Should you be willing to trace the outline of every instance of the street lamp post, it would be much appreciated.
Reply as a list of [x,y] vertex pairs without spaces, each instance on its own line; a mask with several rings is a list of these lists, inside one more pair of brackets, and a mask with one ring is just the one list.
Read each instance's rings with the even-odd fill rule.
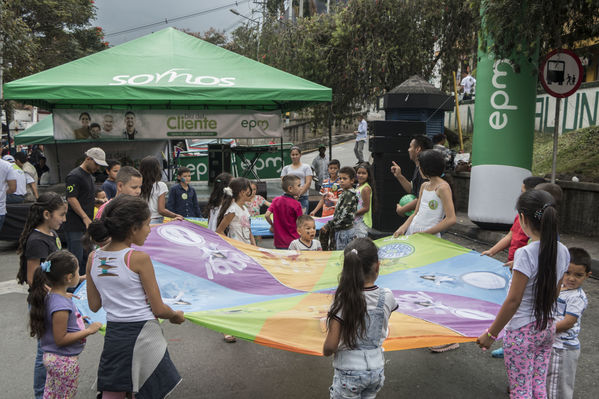
[[257,45],[256,56],[256,60],[259,61],[259,57],[260,39],[260,21],[250,18],[240,13],[236,10],[234,9],[230,9],[229,11],[234,14],[248,20],[257,24]]

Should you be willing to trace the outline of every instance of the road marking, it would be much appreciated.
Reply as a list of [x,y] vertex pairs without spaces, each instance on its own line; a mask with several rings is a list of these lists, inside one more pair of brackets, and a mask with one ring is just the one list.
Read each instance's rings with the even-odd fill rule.
[[21,293],[26,294],[28,293],[26,285],[22,285],[18,284],[16,280],[10,280],[8,281],[0,282],[0,295],[4,294],[13,293]]

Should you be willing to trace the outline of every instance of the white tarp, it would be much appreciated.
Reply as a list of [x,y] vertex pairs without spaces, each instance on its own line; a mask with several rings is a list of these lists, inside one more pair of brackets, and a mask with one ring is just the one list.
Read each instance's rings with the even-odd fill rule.
[[280,111],[262,112],[246,110],[148,110],[54,109],[54,138],[59,141],[64,140],[151,140],[173,138],[193,138],[197,137],[230,138],[282,137],[283,127]]

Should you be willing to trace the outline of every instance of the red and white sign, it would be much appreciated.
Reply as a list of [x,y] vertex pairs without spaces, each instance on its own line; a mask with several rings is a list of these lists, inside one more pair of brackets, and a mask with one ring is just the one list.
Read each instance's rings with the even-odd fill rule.
[[575,93],[582,83],[583,67],[579,57],[572,51],[565,49],[557,49],[548,54],[544,61],[540,70],[540,74],[541,82],[547,93],[552,96],[560,98],[565,98]]

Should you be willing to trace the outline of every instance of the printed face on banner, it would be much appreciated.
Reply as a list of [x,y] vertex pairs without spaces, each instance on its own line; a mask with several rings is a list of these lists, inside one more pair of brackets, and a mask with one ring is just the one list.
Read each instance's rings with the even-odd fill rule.
[[91,110],[58,109],[54,111],[54,136],[56,140],[124,140],[182,138],[233,138],[282,137],[282,122],[280,112],[257,112],[245,110],[212,111],[194,110]]

